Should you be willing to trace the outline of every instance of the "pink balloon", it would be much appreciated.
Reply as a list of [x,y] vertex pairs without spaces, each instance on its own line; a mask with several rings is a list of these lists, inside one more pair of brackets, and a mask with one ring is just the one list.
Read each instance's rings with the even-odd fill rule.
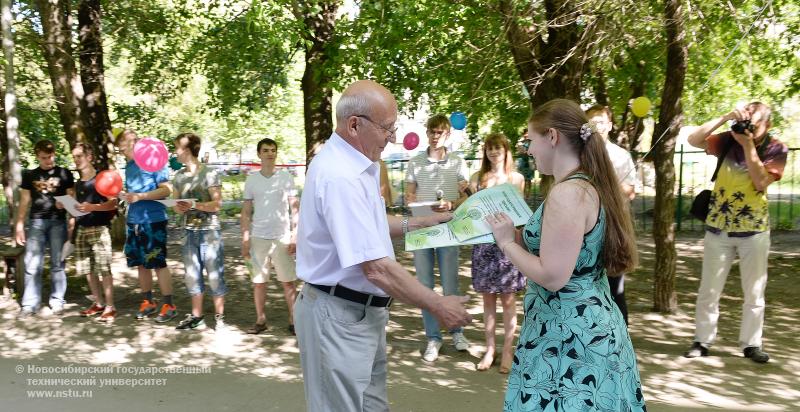
[[134,149],[134,162],[142,169],[149,172],[155,172],[161,170],[168,163],[169,156],[168,150],[163,142],[154,138],[144,138],[136,142]]
[[415,149],[418,145],[420,140],[418,135],[414,132],[408,132],[410,133],[406,134],[403,140],[403,145],[406,150],[411,150]]

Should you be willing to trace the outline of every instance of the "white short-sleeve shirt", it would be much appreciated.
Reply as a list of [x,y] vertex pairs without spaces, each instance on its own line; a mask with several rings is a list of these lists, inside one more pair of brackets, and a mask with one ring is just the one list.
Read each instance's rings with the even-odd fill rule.
[[615,144],[607,140],[606,141],[606,148],[620,184],[625,184],[636,188],[637,182],[635,165],[632,159],[630,152]]
[[251,227],[251,236],[263,239],[288,239],[290,232],[290,221],[289,198],[296,196],[296,187],[292,175],[287,171],[282,169],[276,171],[269,177],[264,176],[260,172],[251,174],[246,179],[244,190],[244,200],[253,200],[253,215]]
[[297,239],[297,276],[304,281],[315,284],[332,286],[338,284],[365,293],[386,296],[386,293],[367,279],[361,267],[361,263],[386,257],[395,258],[384,203],[380,194],[379,164],[373,162],[334,133],[310,163],[301,202]]
[[444,159],[438,161],[430,158],[425,150],[410,159],[407,166],[406,183],[416,183],[416,201],[432,201],[437,200],[437,191],[442,191],[444,200],[455,201],[460,197],[459,183],[468,180],[466,164],[462,157],[455,153],[448,152]]

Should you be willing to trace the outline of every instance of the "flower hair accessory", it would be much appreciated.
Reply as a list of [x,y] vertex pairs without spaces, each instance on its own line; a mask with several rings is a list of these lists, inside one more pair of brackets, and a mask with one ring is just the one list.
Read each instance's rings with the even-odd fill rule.
[[580,137],[585,143],[594,131],[589,123],[585,123],[581,126],[580,131]]

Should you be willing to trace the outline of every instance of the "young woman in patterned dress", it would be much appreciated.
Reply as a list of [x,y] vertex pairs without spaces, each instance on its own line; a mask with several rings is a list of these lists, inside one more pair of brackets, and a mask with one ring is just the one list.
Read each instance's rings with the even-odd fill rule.
[[506,411],[585,410],[646,411],[634,350],[621,312],[611,298],[607,274],[630,272],[637,264],[636,246],[630,215],[602,138],[592,130],[584,113],[575,102],[558,98],[536,108],[529,121],[529,151],[542,174],[554,175],[555,183],[545,201],[537,210],[517,237],[510,217],[502,213],[486,216],[498,246],[529,280],[524,300],[525,316],[509,377],[504,405]]

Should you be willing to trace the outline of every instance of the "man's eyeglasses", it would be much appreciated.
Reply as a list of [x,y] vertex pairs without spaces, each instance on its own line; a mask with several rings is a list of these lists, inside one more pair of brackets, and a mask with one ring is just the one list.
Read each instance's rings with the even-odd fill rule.
[[355,117],[363,118],[364,119],[388,133],[389,133],[389,138],[395,136],[398,130],[398,128],[396,127],[388,128],[372,120],[372,119],[365,115],[355,115]]

